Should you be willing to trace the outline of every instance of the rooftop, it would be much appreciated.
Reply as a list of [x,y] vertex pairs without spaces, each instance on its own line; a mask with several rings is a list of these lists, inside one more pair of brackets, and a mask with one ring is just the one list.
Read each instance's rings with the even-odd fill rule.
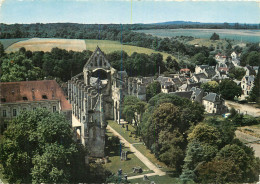
[[12,103],[27,102],[38,101],[59,100],[61,103],[61,109],[62,111],[67,110],[71,110],[71,106],[66,98],[66,96],[59,85],[58,84],[55,80],[42,80],[40,81],[31,81],[9,82],[0,82],[0,93],[1,103]]

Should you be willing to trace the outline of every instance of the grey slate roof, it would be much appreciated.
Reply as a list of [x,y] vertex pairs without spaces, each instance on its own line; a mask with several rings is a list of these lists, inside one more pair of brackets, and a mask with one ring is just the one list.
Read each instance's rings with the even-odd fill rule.
[[191,99],[191,97],[193,93],[193,91],[184,91],[182,92],[172,92],[168,93],[171,94],[184,98]]
[[203,73],[199,73],[201,74],[194,74],[195,77],[200,81],[201,78],[207,78],[207,76]]
[[208,93],[204,98],[203,96],[203,100],[210,101],[210,102],[214,102],[218,100],[219,99],[219,95],[218,95],[215,93],[209,92],[211,93]]

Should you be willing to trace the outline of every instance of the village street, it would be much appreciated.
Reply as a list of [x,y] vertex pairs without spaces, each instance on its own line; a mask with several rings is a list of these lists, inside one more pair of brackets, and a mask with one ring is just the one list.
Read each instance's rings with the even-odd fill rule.
[[[154,172],[155,173],[145,174],[147,176],[149,176],[157,175],[162,176],[166,174],[166,173],[162,171],[157,167],[146,157],[133,146],[133,144],[131,144],[127,141],[116,131],[111,127],[108,124],[107,127],[114,135],[119,137],[120,141],[133,152],[137,158],[145,164],[148,168]],[[129,180],[138,178],[142,178],[144,175],[138,175],[136,176],[128,177]]]
[[226,100],[225,103],[225,104],[230,110],[233,106],[237,111],[238,109],[239,113],[247,114],[255,117],[259,117],[260,115],[260,109],[258,108],[256,108],[252,106],[244,104],[241,104],[234,102]]

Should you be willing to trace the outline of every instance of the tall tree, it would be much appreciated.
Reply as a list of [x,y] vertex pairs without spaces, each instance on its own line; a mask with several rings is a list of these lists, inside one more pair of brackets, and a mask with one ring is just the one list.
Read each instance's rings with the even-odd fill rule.
[[250,91],[249,96],[250,101],[254,101],[255,102],[260,103],[260,69],[258,69],[258,72],[256,77],[254,81],[254,85],[252,90]]
[[241,96],[242,92],[242,88],[239,86],[233,81],[228,79],[225,79],[221,81],[219,85],[220,93],[224,99],[229,100],[233,100],[236,95],[238,97]]
[[[84,182],[86,178],[81,172],[85,168],[84,161],[84,150],[79,148],[73,140],[72,137],[71,125],[65,118],[65,117],[57,113],[51,113],[46,110],[38,109],[34,111],[24,111],[15,119],[9,124],[8,128],[4,133],[4,137],[2,142],[0,145],[0,159],[3,166],[3,174],[7,177],[9,182],[14,183],[16,182],[29,183],[33,182],[38,183],[42,182],[47,183],[78,182]],[[81,162],[75,162],[78,158]]]

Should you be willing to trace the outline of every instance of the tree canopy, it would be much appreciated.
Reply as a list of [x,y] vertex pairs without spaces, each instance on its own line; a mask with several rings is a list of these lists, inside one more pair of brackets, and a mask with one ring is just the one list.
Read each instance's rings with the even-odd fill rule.
[[238,86],[234,81],[227,79],[225,79],[220,82],[219,87],[220,93],[224,99],[229,100],[233,100],[236,95],[238,97],[241,96],[242,92],[242,90],[241,86]]
[[80,182],[86,181],[87,177],[86,173],[87,171],[84,161],[85,152],[83,148],[75,143],[72,138],[72,132],[70,123],[61,114],[55,113],[50,113],[49,111],[41,109],[37,109],[34,111],[24,111],[15,119],[11,121],[7,129],[4,133],[3,139],[0,145],[0,159],[3,166],[3,173],[10,183],[20,182],[25,183],[57,183]]

